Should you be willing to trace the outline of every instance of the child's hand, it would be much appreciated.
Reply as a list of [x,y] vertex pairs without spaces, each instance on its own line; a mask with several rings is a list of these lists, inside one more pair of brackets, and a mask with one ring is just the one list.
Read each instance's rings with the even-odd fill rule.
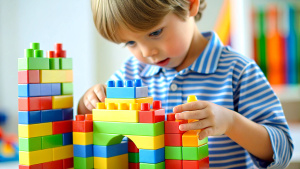
[[106,93],[106,85],[102,84],[98,84],[96,85],[95,85],[88,90],[87,91],[82,98],[82,101],[85,107],[90,111],[92,111],[92,109],[96,108],[98,102],[103,102],[105,101]]
[[234,121],[234,116],[235,112],[210,102],[202,101],[194,101],[196,102],[192,102],[184,104],[174,107],[173,112],[176,113],[175,118],[178,120],[185,120],[194,119],[199,121],[197,121],[179,125],[179,129],[182,131],[195,130],[201,129],[202,130],[199,134],[199,139],[201,140],[206,137],[208,136],[219,135],[223,134],[230,130],[231,127]]

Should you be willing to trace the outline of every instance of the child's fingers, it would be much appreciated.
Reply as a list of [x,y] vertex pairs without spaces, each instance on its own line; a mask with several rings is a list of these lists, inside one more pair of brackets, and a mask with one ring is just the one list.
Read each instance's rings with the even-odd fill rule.
[[92,106],[93,107],[92,109],[90,109],[91,111],[94,107],[95,109],[96,107],[98,102],[100,102],[100,101],[96,95],[95,93],[92,93],[88,95],[87,98],[87,99]]
[[180,113],[176,113],[175,116],[176,119],[178,120],[182,120],[197,119],[195,120],[203,119],[207,117],[207,113],[206,115],[205,111],[201,111],[198,110],[194,111],[188,111]]
[[179,126],[179,128],[181,131],[196,130],[203,129],[211,126],[211,124],[209,120],[208,119],[204,119],[202,120],[201,120],[193,122],[182,124]]
[[85,99],[83,101],[85,106],[88,110],[92,111],[92,110],[94,107],[90,101],[91,100]]
[[207,103],[203,101],[197,101],[188,103],[180,105],[179,105],[173,108],[173,112],[176,113],[180,113],[186,111],[200,110],[205,108],[207,107]]
[[198,133],[198,139],[201,140],[205,138],[206,137],[214,135],[213,134],[213,128],[211,127],[207,127],[209,128],[206,128],[202,130]]
[[103,102],[105,101],[106,94],[105,93],[105,89],[103,85],[96,85],[94,88],[94,92],[100,101]]

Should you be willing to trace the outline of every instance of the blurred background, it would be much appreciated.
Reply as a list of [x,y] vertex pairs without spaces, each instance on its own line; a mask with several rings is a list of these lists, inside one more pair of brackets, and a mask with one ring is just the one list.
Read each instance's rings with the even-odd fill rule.
[[[17,58],[24,57],[24,49],[29,48],[30,42],[39,42],[44,53],[54,49],[54,44],[58,42],[63,43],[63,48],[66,52],[68,57],[73,58],[74,94],[74,112],[76,112],[77,104],[80,98],[88,88],[97,83],[104,83],[122,64],[130,55],[127,49],[109,42],[104,39],[98,34],[93,22],[90,4],[89,0],[84,1],[80,0],[41,0],[0,0],[0,110],[6,117],[6,123],[1,126],[6,133],[17,133],[18,115]],[[201,20],[197,24],[200,31],[215,30],[226,45],[230,45],[236,50],[246,56],[255,60],[264,72],[281,101],[288,121],[292,131],[296,150],[290,168],[299,168],[300,158],[299,144],[300,140],[300,73],[299,69],[300,59],[300,3],[296,0],[283,1],[279,0],[207,0],[207,7]]]

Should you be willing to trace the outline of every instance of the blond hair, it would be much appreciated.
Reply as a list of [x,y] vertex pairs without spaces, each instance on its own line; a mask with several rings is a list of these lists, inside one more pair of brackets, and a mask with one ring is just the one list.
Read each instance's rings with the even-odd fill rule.
[[[92,9],[94,22],[96,27],[98,31],[102,36],[110,41],[117,43],[121,42],[117,35],[119,28],[126,28],[132,31],[145,31],[150,29],[158,25],[161,20],[170,12],[172,12],[182,19],[185,20],[189,11],[190,4],[190,0],[91,0]],[[200,0],[200,3],[198,13],[195,17],[196,22],[201,19],[202,13],[206,6],[205,0]]]

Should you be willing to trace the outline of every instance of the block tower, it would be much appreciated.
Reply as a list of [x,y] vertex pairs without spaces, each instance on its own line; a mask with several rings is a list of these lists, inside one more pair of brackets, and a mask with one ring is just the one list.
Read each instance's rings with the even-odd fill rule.
[[25,58],[18,58],[18,100],[19,104],[18,108],[19,122],[18,128],[19,132],[19,168],[22,169],[36,168],[34,169],[57,168],[73,168],[72,118],[73,120],[73,85],[72,58],[66,58],[66,51],[62,49],[62,44],[55,44],[55,51],[47,51],[47,58],[43,56],[43,50],[40,50],[40,43],[31,43],[31,49],[25,49]]

